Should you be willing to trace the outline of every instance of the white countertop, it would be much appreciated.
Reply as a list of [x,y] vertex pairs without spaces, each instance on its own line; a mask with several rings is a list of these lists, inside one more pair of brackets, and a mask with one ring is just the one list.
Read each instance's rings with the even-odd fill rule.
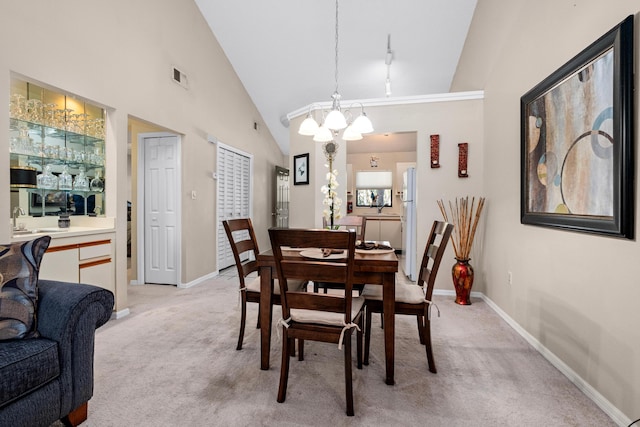
[[381,213],[383,214],[370,214],[364,215],[367,219],[378,220],[400,220],[400,217],[401,218],[399,214],[387,214]]
[[57,227],[58,217],[53,216],[42,218],[22,217],[18,218],[17,223],[24,225],[29,232],[11,235],[11,240],[15,242],[26,241],[31,240],[46,235],[51,236],[52,240],[62,238],[88,235],[115,232],[115,223],[114,218],[106,217],[71,217],[71,226],[67,228],[61,228]]
[[115,232],[114,228],[93,227],[71,226],[71,227],[63,229],[53,227],[49,227],[41,229],[35,229],[34,232],[15,235],[12,236],[12,241],[28,241],[48,234],[53,239],[61,238],[106,233],[111,232]]

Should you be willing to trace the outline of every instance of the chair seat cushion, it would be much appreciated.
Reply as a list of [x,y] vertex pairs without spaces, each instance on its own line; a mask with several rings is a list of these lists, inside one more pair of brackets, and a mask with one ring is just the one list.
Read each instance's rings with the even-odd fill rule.
[[[344,314],[342,313],[331,312],[302,309],[291,309],[290,314],[292,321],[303,323],[309,323],[333,326],[344,326]],[[361,310],[364,304],[364,298],[360,297],[354,297],[352,300],[352,306],[351,319],[353,320]]]
[[[395,290],[395,301],[398,302],[412,304],[421,304],[425,302],[425,296],[421,287],[414,285],[404,285],[396,285]],[[378,285],[366,285],[361,296],[368,300],[374,300],[383,301],[383,287]]]
[[[261,287],[260,280],[260,276],[253,278],[247,277],[245,283],[247,290],[253,292],[260,292]],[[298,280],[288,280],[289,288],[290,291],[304,291],[307,283],[306,281]],[[277,279],[274,279],[274,294],[280,295],[280,287]]]
[[40,387],[59,376],[60,372],[60,366],[58,356],[58,347],[57,342],[44,338],[26,339],[6,341],[0,345],[0,408]]

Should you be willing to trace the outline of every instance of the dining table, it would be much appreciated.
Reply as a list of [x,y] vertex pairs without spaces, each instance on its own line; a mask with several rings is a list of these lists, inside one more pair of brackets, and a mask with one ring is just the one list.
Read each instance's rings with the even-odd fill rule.
[[[378,285],[383,287],[383,315],[386,376],[385,380],[386,384],[391,385],[395,384],[394,375],[395,339],[395,277],[398,270],[398,259],[394,251],[356,250],[354,257],[354,283]],[[260,276],[261,292],[259,307],[261,345],[261,370],[269,370],[273,304],[272,300],[274,283],[277,274],[273,251],[270,249],[258,254],[257,261],[260,268],[259,272]],[[291,252],[300,256],[299,251]]]

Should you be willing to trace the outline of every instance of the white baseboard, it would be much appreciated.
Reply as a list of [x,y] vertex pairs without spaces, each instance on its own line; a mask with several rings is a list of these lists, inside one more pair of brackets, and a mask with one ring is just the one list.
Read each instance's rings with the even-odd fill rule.
[[[618,426],[623,427],[627,426],[632,422],[623,413],[580,376],[564,362],[523,328],[487,296],[479,292],[472,292],[471,295],[482,299],[508,324],[554,366],[613,420]],[[440,291],[438,295],[455,295],[455,291]]]
[[111,319],[119,319],[129,315],[130,313],[129,307],[124,309],[116,312],[112,312]]
[[180,283],[176,286],[179,288],[189,288],[193,286],[197,285],[209,279],[211,279],[219,275],[219,271],[215,271],[211,273],[194,280],[187,283]]

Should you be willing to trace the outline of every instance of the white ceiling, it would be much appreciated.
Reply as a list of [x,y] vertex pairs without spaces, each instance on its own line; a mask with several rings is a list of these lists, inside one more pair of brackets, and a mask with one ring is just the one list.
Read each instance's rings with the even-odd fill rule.
[[[287,114],[316,102],[330,101],[335,85],[335,0],[195,0],[273,136],[285,154],[289,154],[289,130],[281,121]],[[393,53],[390,75],[392,84],[392,97],[399,97],[445,93],[449,90],[466,37],[477,0],[339,0],[339,40],[338,83],[344,106],[351,100],[385,98],[384,85],[387,73],[385,61],[389,34]]]

